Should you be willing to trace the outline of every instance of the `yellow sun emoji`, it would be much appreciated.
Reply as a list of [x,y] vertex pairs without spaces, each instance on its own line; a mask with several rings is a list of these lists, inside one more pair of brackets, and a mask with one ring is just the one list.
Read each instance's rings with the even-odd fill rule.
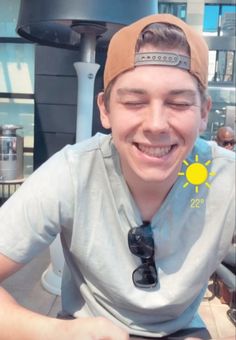
[[209,176],[214,176],[217,174],[214,172],[208,172],[207,166],[211,163],[211,160],[209,160],[203,164],[199,162],[199,158],[198,155],[195,155],[195,162],[191,164],[189,164],[185,159],[183,162],[187,167],[186,172],[179,172],[178,175],[181,176],[186,176],[187,182],[184,183],[183,187],[185,188],[190,184],[194,185],[195,187],[195,192],[198,193],[199,189],[199,185],[204,184],[205,182],[206,187],[210,189],[210,185],[207,181]]

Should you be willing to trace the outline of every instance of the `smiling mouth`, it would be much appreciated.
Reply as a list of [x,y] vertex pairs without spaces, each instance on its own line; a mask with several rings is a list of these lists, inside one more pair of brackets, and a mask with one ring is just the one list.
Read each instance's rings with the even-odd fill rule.
[[152,157],[161,158],[165,156],[171,152],[171,150],[177,145],[173,145],[161,147],[153,147],[136,143],[135,145],[138,149],[138,150],[147,155]]

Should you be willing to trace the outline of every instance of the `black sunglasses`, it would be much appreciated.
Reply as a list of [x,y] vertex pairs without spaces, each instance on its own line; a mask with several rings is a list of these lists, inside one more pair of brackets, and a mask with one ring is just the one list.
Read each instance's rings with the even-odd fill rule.
[[235,141],[233,140],[229,140],[231,141],[223,141],[222,144],[224,147],[228,145],[229,145],[233,146],[235,143]]
[[135,227],[129,230],[128,235],[128,243],[131,253],[141,258],[142,264],[135,269],[132,275],[133,282],[136,287],[141,288],[151,288],[156,286],[158,282],[158,277],[154,259],[154,243],[152,231],[150,223],[145,223],[139,227]]

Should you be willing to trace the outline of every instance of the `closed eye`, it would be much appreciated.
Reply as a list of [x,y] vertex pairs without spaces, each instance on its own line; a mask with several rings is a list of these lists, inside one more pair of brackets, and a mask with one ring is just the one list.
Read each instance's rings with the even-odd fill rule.
[[146,105],[147,103],[143,101],[142,102],[138,101],[126,101],[121,103],[128,108],[132,109],[133,108],[138,109],[136,108],[140,108]]
[[195,105],[193,103],[185,102],[167,102],[166,105],[173,109],[181,111],[184,110],[186,110],[192,107],[193,106]]

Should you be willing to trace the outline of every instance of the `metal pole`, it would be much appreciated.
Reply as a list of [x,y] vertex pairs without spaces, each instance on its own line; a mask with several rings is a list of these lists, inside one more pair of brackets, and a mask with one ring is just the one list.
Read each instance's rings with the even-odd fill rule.
[[96,39],[96,33],[83,33],[81,37],[81,62],[73,63],[76,70],[78,79],[77,109],[76,132],[76,142],[86,139],[91,137],[92,131],[93,109],[94,87],[94,83],[96,75],[100,65],[95,63]]
[[94,82],[96,74],[100,66],[96,63],[76,62],[74,66],[76,70],[78,78],[78,86],[77,105],[77,109],[76,132],[76,142],[86,139],[91,137],[92,131],[93,109],[94,87]]

